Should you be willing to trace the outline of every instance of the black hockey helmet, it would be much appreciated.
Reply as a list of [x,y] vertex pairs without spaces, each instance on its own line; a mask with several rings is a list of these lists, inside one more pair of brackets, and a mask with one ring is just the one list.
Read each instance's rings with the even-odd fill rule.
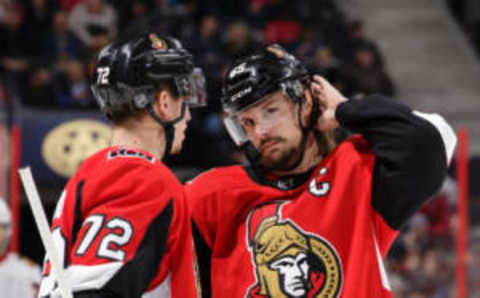
[[293,100],[298,101],[303,97],[303,87],[302,82],[310,77],[307,68],[297,59],[292,55],[288,53],[279,45],[273,44],[252,55],[244,57],[236,61],[228,71],[224,80],[222,92],[222,103],[224,111],[228,113],[234,113],[240,111],[264,98],[275,91],[282,90]]
[[92,90],[103,113],[109,118],[119,110],[129,107],[132,111],[147,108],[154,100],[159,83],[164,82],[169,79],[173,80],[176,90],[172,90],[176,95],[184,97],[187,104],[196,105],[204,105],[206,96],[204,76],[200,68],[194,68],[192,55],[187,51],[177,39],[170,37],[160,37],[155,33],[143,33],[131,39],[115,41],[101,50],[94,71],[92,86]]
[[[165,155],[169,156],[174,137],[174,124],[182,120],[186,110],[186,105],[194,106],[202,106],[206,104],[205,78],[201,69],[194,66],[192,56],[177,39],[170,37],[160,37],[155,33],[149,32],[126,37],[125,36],[102,49],[98,57],[91,86],[92,91],[103,113],[110,119],[115,119],[116,115],[132,114],[136,111],[146,109],[157,122],[164,127],[166,136],[166,144]],[[181,115],[174,120],[166,121],[160,118],[154,111],[152,106],[159,86],[169,82],[174,86],[173,95],[184,98]]]
[[[296,162],[292,164],[291,168],[296,167],[303,157],[308,133],[312,128],[314,121],[310,121],[309,127],[302,127],[300,113],[302,106],[305,87],[309,82],[310,76],[306,66],[292,55],[288,53],[279,45],[273,44],[254,54],[238,59],[227,72],[223,82],[222,95],[222,105],[225,113],[224,122],[227,130],[236,145],[243,149],[252,164],[259,163],[260,155],[258,151],[253,145],[238,118],[239,113],[251,106],[264,100],[271,94],[280,90],[289,98],[298,104],[298,120],[303,133],[301,145],[302,153]],[[310,120],[318,118],[318,103],[313,100],[313,108]]]

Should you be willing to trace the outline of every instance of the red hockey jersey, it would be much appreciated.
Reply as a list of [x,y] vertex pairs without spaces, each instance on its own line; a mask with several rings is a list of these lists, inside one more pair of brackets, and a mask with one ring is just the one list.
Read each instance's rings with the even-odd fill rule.
[[[146,297],[150,298],[171,297],[196,297],[197,294],[190,220],[182,187],[171,171],[156,158],[146,152],[119,147],[112,147],[101,151],[84,161],[77,173],[69,181],[56,208],[52,224],[52,231],[58,248],[64,261],[66,279],[75,293],[97,293],[90,297]],[[44,277],[41,284],[40,297],[49,296],[55,289],[55,280],[47,260],[44,270]]]
[[406,108],[379,98],[374,98],[361,102],[353,101],[340,105],[336,116],[342,125],[362,134],[351,137],[341,144],[313,169],[301,175],[268,180],[247,168],[236,166],[215,169],[201,175],[186,185],[186,195],[191,208],[194,225],[194,237],[197,244],[203,289],[206,297],[356,297],[361,298],[392,297],[383,261],[401,225],[439,186],[446,172],[447,160],[452,155],[455,138],[450,127],[439,116],[424,117]]

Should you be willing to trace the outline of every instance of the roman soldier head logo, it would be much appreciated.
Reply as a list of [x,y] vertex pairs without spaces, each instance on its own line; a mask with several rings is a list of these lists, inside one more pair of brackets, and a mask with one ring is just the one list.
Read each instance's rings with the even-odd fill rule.
[[150,33],[149,36],[150,39],[152,43],[152,48],[157,49],[167,49],[167,45],[165,41],[160,38],[154,33]]
[[281,203],[277,203],[259,207],[250,213],[248,221],[248,240],[256,271],[256,283],[252,285],[246,294],[246,297],[271,297],[290,298],[339,297],[342,288],[343,276],[341,262],[335,249],[330,243],[321,237],[304,231],[289,219],[281,220]]

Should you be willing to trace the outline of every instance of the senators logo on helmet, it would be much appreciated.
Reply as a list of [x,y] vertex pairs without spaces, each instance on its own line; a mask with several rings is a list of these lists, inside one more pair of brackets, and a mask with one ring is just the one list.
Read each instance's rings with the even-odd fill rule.
[[167,49],[167,45],[165,41],[158,37],[155,33],[151,33],[150,35],[149,33],[149,37],[152,43],[152,48],[157,49]]

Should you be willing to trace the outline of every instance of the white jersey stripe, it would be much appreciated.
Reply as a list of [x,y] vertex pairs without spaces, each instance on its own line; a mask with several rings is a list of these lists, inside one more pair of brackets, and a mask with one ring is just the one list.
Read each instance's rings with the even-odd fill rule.
[[424,113],[417,111],[413,111],[413,114],[429,122],[436,127],[440,134],[442,138],[446,151],[446,160],[448,165],[449,165],[453,156],[454,151],[457,141],[456,135],[454,131],[451,126],[447,123],[443,117],[437,114],[432,114]]
[[170,298],[171,296],[171,281],[170,274],[168,274],[164,280],[155,288],[148,292],[142,295],[142,298]]
[[389,291],[391,291],[391,287],[388,278],[384,264],[377,241],[377,239],[374,228],[372,227],[373,238],[376,252],[377,260],[381,277],[382,284],[383,288]]
[[65,271],[65,276],[67,281],[72,287],[72,291],[79,291],[93,289],[98,289],[103,287],[115,274],[122,267],[123,263],[121,262],[113,262],[105,264],[88,266],[84,265],[73,265],[68,267]]

